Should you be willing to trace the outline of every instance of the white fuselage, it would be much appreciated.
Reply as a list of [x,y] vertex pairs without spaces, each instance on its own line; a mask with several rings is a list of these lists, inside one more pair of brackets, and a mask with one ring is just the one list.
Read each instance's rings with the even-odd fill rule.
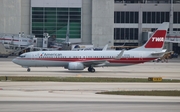
[[[106,60],[107,62],[108,63],[103,63],[102,66],[123,66],[141,63],[146,62],[157,58],[160,56],[153,56],[151,55],[152,51],[125,51],[120,59],[116,59],[117,55],[122,51],[44,51],[46,52],[40,51],[36,51],[38,52],[34,52],[26,53],[14,59],[13,62],[20,65],[24,67],[53,67],[57,66],[58,67],[62,66],[65,67],[67,66],[69,62],[82,62],[98,60]],[[101,66],[101,64],[99,65],[94,65],[97,66]]]

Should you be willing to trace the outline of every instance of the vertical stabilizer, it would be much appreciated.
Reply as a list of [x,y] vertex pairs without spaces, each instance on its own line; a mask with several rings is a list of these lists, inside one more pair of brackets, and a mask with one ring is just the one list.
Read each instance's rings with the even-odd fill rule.
[[139,47],[131,50],[152,50],[161,51],[163,48],[167,32],[167,31],[169,27],[169,22],[166,22],[162,23],[154,33],[144,45],[140,47]]

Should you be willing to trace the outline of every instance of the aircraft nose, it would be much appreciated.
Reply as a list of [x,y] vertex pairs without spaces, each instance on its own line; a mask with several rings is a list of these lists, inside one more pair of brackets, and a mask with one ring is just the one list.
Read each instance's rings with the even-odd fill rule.
[[15,57],[12,61],[13,63],[18,64],[18,61]]

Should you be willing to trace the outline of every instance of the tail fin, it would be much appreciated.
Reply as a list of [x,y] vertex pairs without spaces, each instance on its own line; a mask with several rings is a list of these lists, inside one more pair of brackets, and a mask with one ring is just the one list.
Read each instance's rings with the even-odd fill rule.
[[143,46],[133,49],[131,50],[154,50],[159,51],[163,49],[164,43],[166,37],[167,31],[169,27],[169,23],[167,22],[165,22],[161,24],[155,32],[150,38]]

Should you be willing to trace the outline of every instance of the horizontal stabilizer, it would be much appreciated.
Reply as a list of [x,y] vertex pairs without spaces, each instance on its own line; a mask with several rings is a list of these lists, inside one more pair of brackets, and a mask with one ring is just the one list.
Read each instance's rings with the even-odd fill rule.
[[166,51],[166,49],[163,49],[163,50],[159,52],[154,52],[150,54],[152,55],[161,55],[165,53]]

